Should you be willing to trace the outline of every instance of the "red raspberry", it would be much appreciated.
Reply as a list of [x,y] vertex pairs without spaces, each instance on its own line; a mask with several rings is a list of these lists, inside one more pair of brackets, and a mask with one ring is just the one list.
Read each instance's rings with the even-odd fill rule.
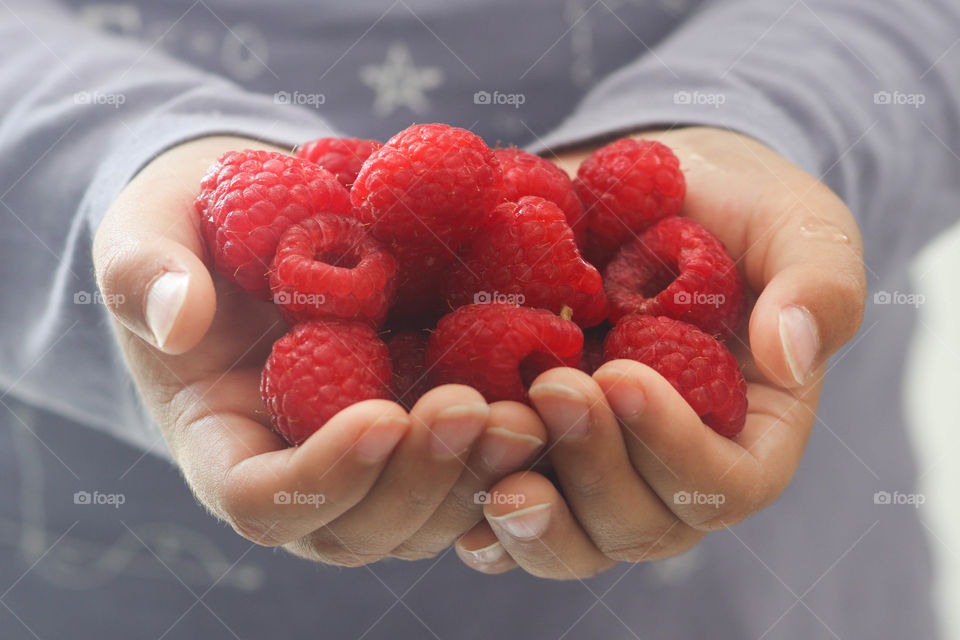
[[442,251],[442,258],[452,258],[452,253],[482,225],[501,198],[502,174],[492,151],[479,137],[468,131],[439,124],[413,125],[398,133],[366,160],[352,188],[351,197],[361,220],[371,226],[375,236],[386,243],[398,242]]
[[333,214],[322,214],[305,220],[289,228],[280,239],[269,280],[275,303],[281,306],[284,317],[292,324],[314,319],[336,318],[366,322],[375,328],[380,326],[393,299],[397,264],[392,254],[366,232],[366,228],[356,219]]
[[447,301],[453,308],[474,302],[490,302],[493,295],[515,296],[510,302],[549,309],[558,314],[565,305],[573,310],[572,319],[584,327],[598,324],[606,318],[607,310],[602,278],[597,270],[582,258],[563,213],[555,203],[536,196],[524,196],[517,203],[506,202],[497,207],[486,225],[475,237],[462,264],[455,265],[447,291]]
[[475,304],[462,307],[442,318],[428,341],[426,360],[434,384],[459,383],[469,385],[478,390],[488,402],[503,400],[526,401],[528,387],[535,377],[547,369],[560,366],[577,367],[581,358],[583,334],[577,325],[546,310],[503,304]]
[[604,285],[610,306],[610,319],[615,322],[628,314],[663,315],[689,323],[712,335],[725,339],[736,332],[744,318],[744,285],[733,261],[727,253],[721,241],[699,224],[690,219],[674,217],[665,219],[645,231],[638,239],[624,245],[604,270]]
[[707,425],[719,434],[728,437],[733,437],[741,431],[745,423],[747,404],[745,380],[734,357],[723,344],[691,325],[671,318],[637,315],[624,317],[607,336],[604,347],[605,359],[610,360],[622,358],[635,360],[648,365],[669,381]]
[[343,408],[367,399],[390,399],[391,365],[387,348],[368,325],[353,322],[332,321],[300,323],[275,343],[264,367],[261,379],[261,395],[271,415],[275,430],[292,445],[299,445]]
[[350,138],[325,137],[313,140],[302,145],[296,151],[296,156],[315,163],[335,175],[344,187],[349,188],[355,180],[363,163],[372,152],[382,146],[380,142],[373,140]]
[[349,194],[333,175],[316,165],[299,158],[269,151],[244,150],[228,152],[210,167],[202,182],[196,205],[201,221],[201,227],[216,268],[221,275],[258,297],[269,298],[268,268],[273,258],[279,238],[288,227],[312,215],[327,213],[346,215],[350,213]]
[[538,196],[555,203],[563,212],[577,240],[578,246],[582,246],[585,237],[587,218],[584,214],[582,205],[573,188],[573,184],[566,172],[550,161],[517,148],[498,148],[494,152],[503,172],[504,187],[503,194],[505,200],[517,202],[522,196]]
[[588,221],[588,258],[600,266],[619,246],[662,218],[674,215],[680,210],[686,191],[685,181],[678,159],[668,147],[656,141],[623,138],[597,150],[580,165],[574,187],[584,206]]
[[429,388],[425,357],[428,336],[423,331],[405,330],[393,333],[387,342],[392,363],[393,377],[393,390],[398,402],[409,410]]

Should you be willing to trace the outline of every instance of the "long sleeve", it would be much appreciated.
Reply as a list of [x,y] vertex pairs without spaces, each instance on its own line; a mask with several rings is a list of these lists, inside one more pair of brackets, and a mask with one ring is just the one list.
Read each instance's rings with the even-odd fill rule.
[[[718,0],[707,4],[659,45],[602,81],[559,128],[535,146],[539,150],[564,147],[620,132],[657,126],[710,125],[739,131],[764,142],[811,173],[822,178],[843,197],[859,219],[868,242],[898,238],[900,248],[913,252],[957,216],[947,203],[917,211],[916,194],[931,195],[955,188],[960,146],[960,4],[943,0],[870,2],[862,0]],[[923,224],[905,224],[906,217],[923,216]]]
[[0,240],[0,391],[89,425],[99,427],[142,447],[157,446],[158,434],[140,407],[114,340],[107,311],[95,292],[90,252],[92,234],[112,200],[139,168],[164,149],[193,138],[214,134],[241,135],[287,145],[330,131],[320,116],[245,90],[220,77],[172,59],[147,43],[107,35],[82,27],[68,11],[54,2],[9,0],[0,6],[0,39],[4,71],[0,76],[0,218],[4,227]]

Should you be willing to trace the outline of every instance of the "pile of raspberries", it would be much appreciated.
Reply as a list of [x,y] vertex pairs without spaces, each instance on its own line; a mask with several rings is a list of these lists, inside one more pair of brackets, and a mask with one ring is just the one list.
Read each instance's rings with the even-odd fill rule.
[[709,427],[730,438],[743,428],[746,411],[746,381],[724,341],[735,334],[745,317],[744,284],[723,244],[697,222],[678,216],[687,188],[677,156],[660,142],[625,138],[599,149],[581,164],[575,181],[549,161],[516,148],[491,149],[474,133],[438,123],[409,126],[385,143],[347,138],[321,138],[301,146],[293,156],[258,150],[229,151],[207,170],[197,201],[201,229],[216,271],[251,295],[274,302],[292,329],[275,343],[262,373],[261,392],[277,432],[293,445],[300,444],[337,412],[363,399],[386,398],[411,407],[424,392],[437,385],[456,382],[474,387],[489,401],[527,401],[527,388],[540,373],[555,366],[575,367],[591,374],[605,361],[628,357],[654,368],[674,386]]

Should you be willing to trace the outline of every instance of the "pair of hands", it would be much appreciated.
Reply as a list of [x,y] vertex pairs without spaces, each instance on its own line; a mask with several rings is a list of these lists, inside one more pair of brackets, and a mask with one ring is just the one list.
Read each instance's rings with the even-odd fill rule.
[[[710,530],[735,524],[773,501],[791,480],[812,427],[826,359],[855,334],[861,319],[866,291],[859,231],[847,208],[827,187],[761,144],[732,132],[705,127],[642,134],[672,146],[685,170],[689,190],[683,212],[717,234],[737,261],[751,290],[759,293],[743,334],[730,342],[748,381],[749,411],[744,431],[733,440],[714,435],[667,382],[646,366],[627,360],[610,361],[591,377],[574,369],[555,369],[542,374],[529,389],[533,408],[512,402],[487,403],[469,386],[448,385],[431,390],[408,412],[393,402],[372,399],[343,410],[299,448],[290,448],[272,431],[259,395],[259,372],[273,342],[287,330],[272,304],[253,299],[208,272],[193,203],[202,174],[215,158],[228,149],[270,146],[239,138],[205,138],[167,151],[142,170],[115,201],[95,235],[94,260],[102,292],[124,302],[113,310],[116,332],[136,384],[193,493],[210,511],[248,539],[324,563],[358,567],[388,557],[416,559],[434,556],[454,544],[463,562],[483,573],[499,573],[518,566],[537,576],[561,579],[587,577],[620,562],[666,558],[691,548]],[[548,457],[560,486],[529,467]],[[573,173],[587,151],[559,157],[561,166]],[[474,497],[483,490],[493,497],[484,504]]]

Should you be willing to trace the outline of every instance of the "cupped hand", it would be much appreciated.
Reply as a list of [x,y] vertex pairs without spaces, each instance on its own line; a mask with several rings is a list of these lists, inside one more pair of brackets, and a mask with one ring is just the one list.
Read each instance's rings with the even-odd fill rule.
[[[558,484],[533,471],[509,475],[489,491],[500,498],[485,506],[485,519],[458,541],[457,552],[466,564],[485,573],[498,573],[518,566],[537,576],[562,579],[587,577],[622,561],[638,562],[674,556],[694,546],[708,531],[733,525],[774,501],[792,479],[813,426],[828,359],[855,335],[861,321],[865,298],[865,281],[860,236],[856,223],[843,202],[823,184],[759,142],[731,132],[704,127],[642,134],[662,141],[676,151],[687,178],[688,192],[682,214],[700,222],[724,242],[756,298],[746,328],[728,342],[741,364],[748,384],[748,412],[745,429],[731,440],[710,431],[666,380],[645,365],[627,360],[609,361],[591,377],[572,369],[553,369],[535,379],[529,395],[549,434],[548,453]],[[572,174],[588,151],[563,155],[559,160]]]
[[193,202],[206,169],[223,151],[245,148],[276,149],[249,139],[218,137],[189,142],[164,153],[144,168],[115,201],[97,231],[93,250],[98,282],[106,299],[119,303],[111,309],[118,339],[140,393],[187,482],[201,503],[243,536],[261,545],[284,546],[295,554],[328,563],[359,566],[388,556],[420,558],[437,554],[482,518],[482,500],[476,494],[534,459],[546,440],[543,424],[529,407],[509,402],[487,404],[476,390],[456,385],[441,386],[424,395],[408,413],[397,402],[368,400],[342,411],[299,447],[290,449],[271,429],[259,392],[259,372],[272,344],[287,328],[272,304],[252,298],[208,271]]

